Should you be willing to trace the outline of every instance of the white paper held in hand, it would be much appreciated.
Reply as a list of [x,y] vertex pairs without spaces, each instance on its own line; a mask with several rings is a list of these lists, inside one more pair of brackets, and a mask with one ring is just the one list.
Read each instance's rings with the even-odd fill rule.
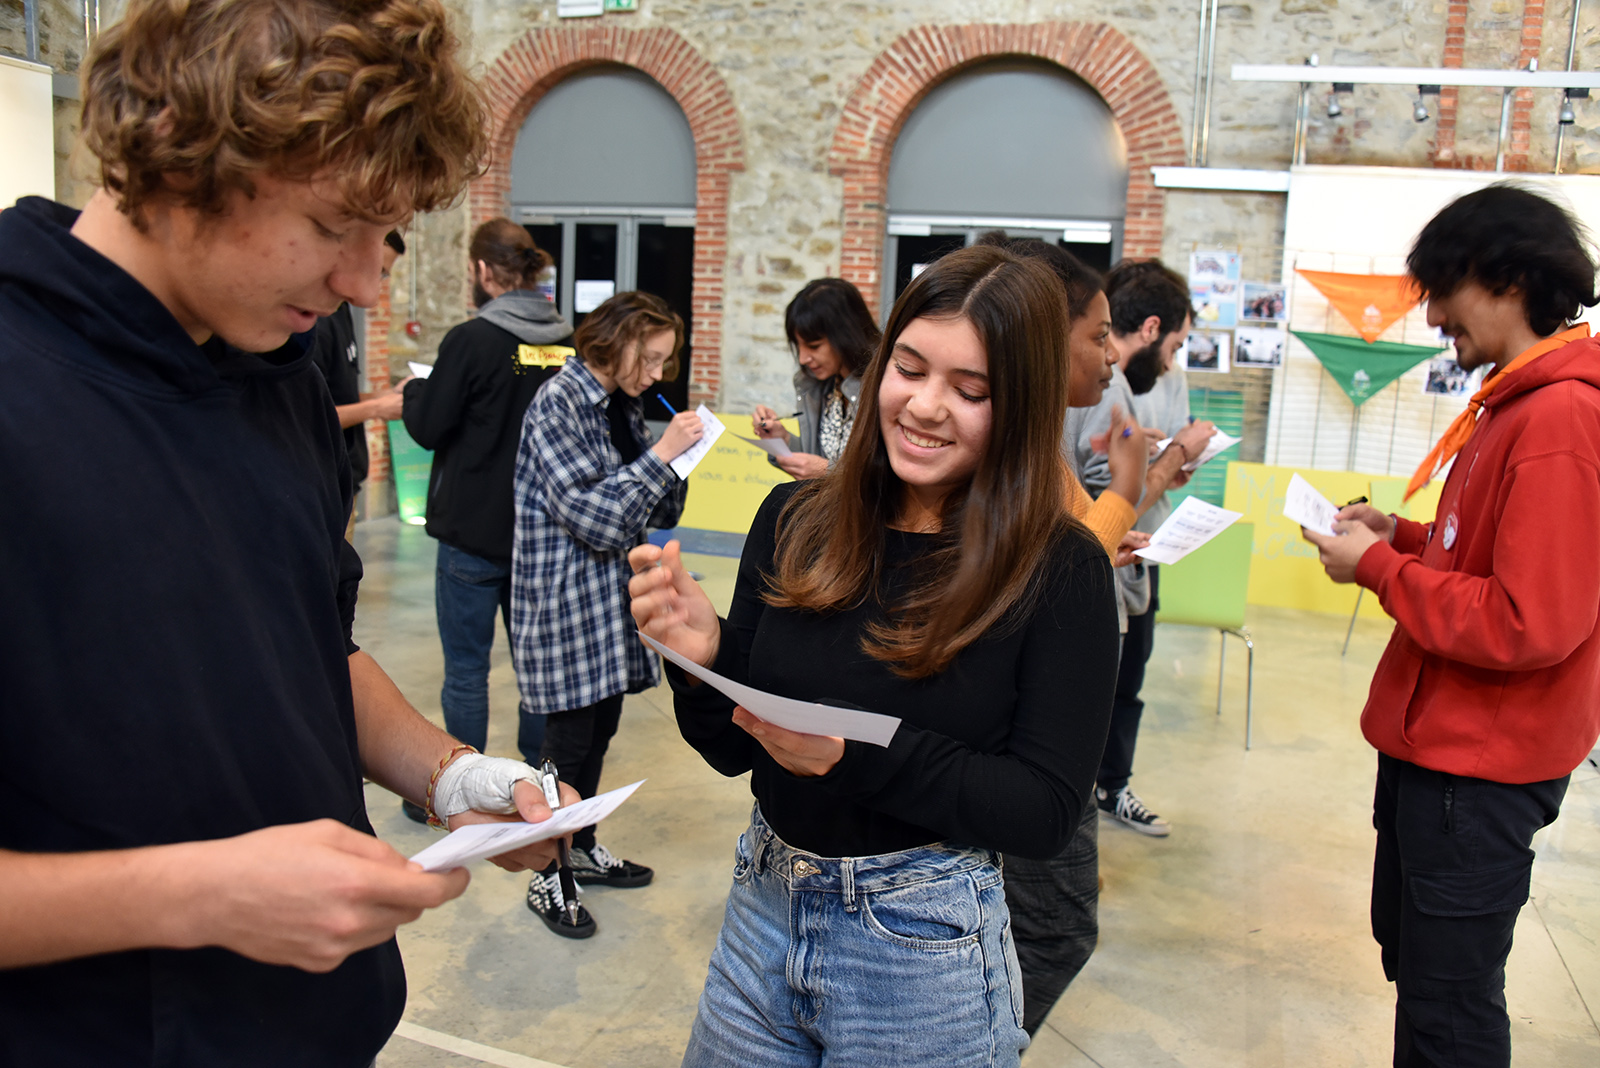
[[[1185,463],[1182,468],[1185,472],[1192,472],[1207,463],[1217,455],[1240,442],[1243,438],[1230,436],[1218,427],[1213,433],[1201,455],[1192,461]],[[1172,443],[1173,437],[1158,442],[1156,447],[1158,454],[1163,451]]]
[[1183,499],[1168,517],[1152,535],[1148,546],[1134,551],[1137,555],[1163,565],[1175,564],[1185,556],[1211,540],[1242,517],[1242,513],[1227,510],[1191,496]]
[[1282,514],[1307,529],[1320,534],[1332,536],[1336,533],[1332,527],[1338,508],[1295,472],[1292,476],[1286,492]]
[[766,452],[773,457],[782,458],[792,454],[792,450],[785,439],[779,438],[772,438],[766,439],[745,437],[744,435],[735,434],[734,436]]
[[428,379],[432,372],[435,366],[414,361],[408,361],[408,368],[413,376],[418,379]]
[[693,662],[649,637],[641,635],[647,645],[690,674],[727,696],[759,718],[791,731],[860,741],[887,747],[900,724],[900,718],[778,696],[730,680]]
[[703,403],[696,408],[696,415],[700,418],[705,431],[702,437],[690,447],[670,462],[670,466],[680,479],[686,480],[694,468],[709,451],[717,439],[727,428]]
[[503,854],[527,845],[568,834],[602,820],[622,804],[645,780],[577,802],[556,811],[552,818],[541,823],[513,822],[494,822],[471,824],[457,829],[410,858],[428,871],[443,871],[466,866],[472,862]]

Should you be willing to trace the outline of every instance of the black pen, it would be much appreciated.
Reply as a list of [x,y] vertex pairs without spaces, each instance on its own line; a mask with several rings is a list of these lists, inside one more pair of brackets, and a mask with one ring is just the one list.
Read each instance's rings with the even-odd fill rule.
[[1350,507],[1359,504],[1369,503],[1368,497],[1364,496],[1360,496],[1348,502],[1341,507]]
[[[785,416],[776,417],[779,422],[785,419],[796,419],[801,417],[804,413],[800,410]],[[761,423],[761,428],[766,429],[772,421],[763,419]]]
[[[570,923],[576,926],[578,922],[578,905],[576,884],[570,865],[570,852],[566,837],[557,838],[558,858],[558,873],[566,912]],[[548,805],[553,813],[561,807],[560,801],[558,772],[552,761],[545,759],[540,769],[540,783]]]

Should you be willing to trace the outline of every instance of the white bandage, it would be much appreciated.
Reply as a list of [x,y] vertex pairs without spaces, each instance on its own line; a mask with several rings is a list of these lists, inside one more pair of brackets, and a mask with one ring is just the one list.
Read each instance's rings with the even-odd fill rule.
[[499,814],[515,814],[518,810],[512,796],[516,781],[526,780],[539,786],[538,773],[524,761],[466,753],[449,764],[440,775],[434,789],[432,808],[441,821],[470,810]]

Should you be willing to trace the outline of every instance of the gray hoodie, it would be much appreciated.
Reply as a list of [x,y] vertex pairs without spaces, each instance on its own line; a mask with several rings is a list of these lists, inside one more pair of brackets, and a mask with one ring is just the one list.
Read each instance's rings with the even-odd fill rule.
[[479,308],[478,317],[511,333],[525,344],[536,345],[550,344],[567,338],[574,330],[560,314],[553,303],[533,290],[518,289],[509,291]]

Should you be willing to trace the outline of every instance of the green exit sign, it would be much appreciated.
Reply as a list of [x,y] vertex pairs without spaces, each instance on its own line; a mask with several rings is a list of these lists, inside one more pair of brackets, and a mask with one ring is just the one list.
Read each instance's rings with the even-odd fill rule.
[[638,10],[638,0],[604,0],[604,12],[629,12]]

